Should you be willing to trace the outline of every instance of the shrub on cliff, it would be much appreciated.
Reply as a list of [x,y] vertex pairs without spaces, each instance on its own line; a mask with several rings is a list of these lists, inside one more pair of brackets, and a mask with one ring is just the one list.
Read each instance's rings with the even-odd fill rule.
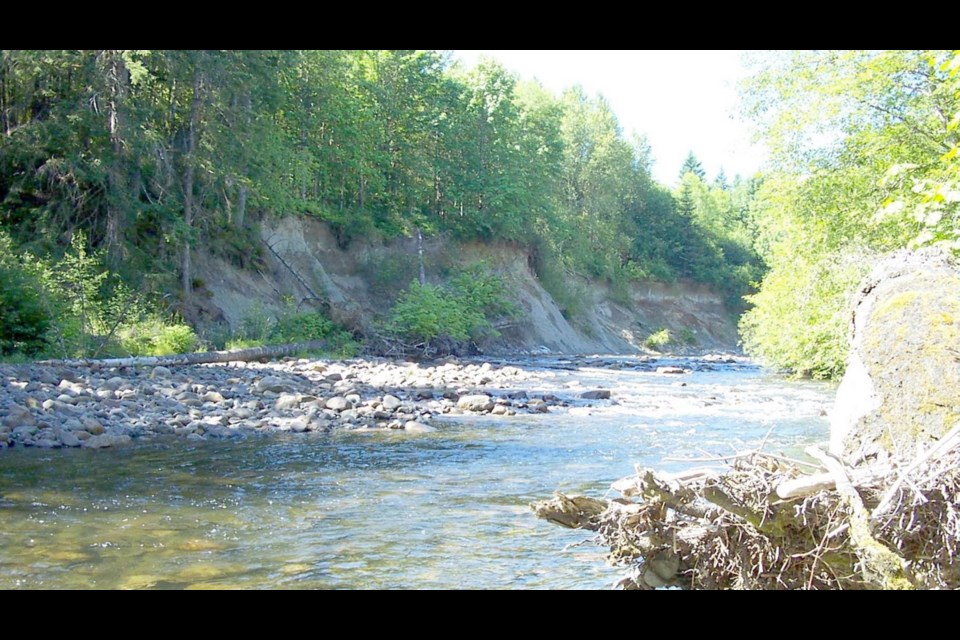
[[493,323],[498,318],[510,317],[516,313],[516,305],[509,299],[503,281],[481,264],[469,266],[445,286],[419,283],[415,281],[400,294],[384,325],[385,332],[402,341],[417,343],[427,349],[435,349],[450,343],[455,345],[500,335]]

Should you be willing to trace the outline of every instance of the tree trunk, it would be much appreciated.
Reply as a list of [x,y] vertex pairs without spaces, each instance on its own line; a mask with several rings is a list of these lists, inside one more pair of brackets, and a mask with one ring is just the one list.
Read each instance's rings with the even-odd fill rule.
[[125,154],[122,134],[125,127],[123,111],[123,103],[127,96],[128,83],[128,74],[118,51],[111,51],[101,54],[108,57],[105,70],[109,97],[107,114],[112,153],[113,157],[108,172],[108,185],[109,191],[107,203],[106,243],[110,262],[116,266],[122,258],[123,208],[122,203],[125,198],[128,186],[125,174]]
[[184,295],[189,295],[192,291],[191,254],[191,237],[195,214],[194,188],[197,138],[198,134],[203,81],[203,74],[198,61],[194,75],[193,90],[183,181],[184,201],[184,222],[187,233],[183,241],[181,257],[181,284]]
[[8,64],[6,50],[0,53],[0,129],[5,136],[10,136],[10,131],[8,109],[8,97],[7,86]]
[[[245,163],[241,168],[241,179],[238,186],[236,214],[234,220],[235,226],[240,227],[244,226],[248,192],[248,188],[246,182],[248,168]],[[252,101],[251,94],[248,90],[243,97],[242,106],[247,130],[252,122]]]
[[43,365],[72,366],[86,366],[97,365],[103,367],[144,366],[168,366],[251,361],[284,356],[304,351],[313,351],[325,349],[328,345],[325,340],[260,347],[230,351],[215,351],[165,356],[98,359],[49,360],[36,363]]
[[417,230],[417,244],[419,268],[419,281],[421,286],[426,285],[425,266],[424,260],[423,237],[419,228]]

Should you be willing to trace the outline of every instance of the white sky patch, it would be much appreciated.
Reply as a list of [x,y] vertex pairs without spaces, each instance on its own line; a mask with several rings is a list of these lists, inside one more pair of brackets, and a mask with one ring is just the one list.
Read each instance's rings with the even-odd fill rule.
[[741,63],[739,51],[669,51],[455,50],[453,55],[471,67],[483,56],[491,57],[524,79],[535,78],[556,94],[579,83],[589,95],[602,94],[614,109],[625,135],[635,132],[646,135],[652,147],[654,161],[653,172],[656,179],[669,186],[676,183],[680,167],[688,152],[692,150],[712,180],[722,166],[729,180],[736,174],[746,177],[753,175],[765,160],[766,152],[762,147],[751,143],[749,129],[737,113],[737,84],[746,72]]

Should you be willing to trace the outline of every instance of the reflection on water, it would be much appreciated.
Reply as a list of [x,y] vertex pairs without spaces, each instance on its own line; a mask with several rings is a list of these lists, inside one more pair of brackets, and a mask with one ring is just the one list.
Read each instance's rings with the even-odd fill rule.
[[535,387],[567,398],[594,387],[611,388],[615,402],[578,403],[567,414],[444,420],[435,434],[345,432],[267,437],[228,442],[155,441],[122,450],[7,450],[0,457],[0,588],[460,588],[606,588],[619,573],[602,562],[602,550],[591,545],[565,547],[586,539],[584,532],[568,531],[535,520],[526,505],[557,490],[604,495],[610,482],[631,472],[635,463],[677,468],[684,463],[661,461],[662,457],[726,454],[758,444],[772,428],[767,449],[786,450],[826,437],[826,419],[819,416],[833,394],[828,386],[784,381],[743,366],[679,377],[598,369],[562,371]]

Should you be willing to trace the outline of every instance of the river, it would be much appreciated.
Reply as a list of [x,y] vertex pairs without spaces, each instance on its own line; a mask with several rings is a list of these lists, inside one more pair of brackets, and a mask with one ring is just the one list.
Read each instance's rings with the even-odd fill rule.
[[436,432],[415,436],[401,432],[280,434],[235,441],[196,442],[164,437],[125,448],[48,450],[15,448],[0,453],[0,589],[123,588],[477,588],[608,588],[622,570],[605,565],[602,548],[584,543],[587,533],[567,530],[536,520],[527,505],[556,491],[604,496],[611,481],[631,473],[635,463],[669,470],[691,464],[666,459],[726,455],[763,444],[767,451],[794,451],[810,442],[828,439],[825,412],[833,400],[832,385],[785,380],[743,360],[721,363],[674,360],[664,364],[697,365],[690,375],[667,375],[633,370],[629,357],[571,361],[542,357],[512,364],[552,372],[536,390],[570,398],[585,389],[611,389],[613,401],[575,402],[570,408],[539,415],[439,418]]

